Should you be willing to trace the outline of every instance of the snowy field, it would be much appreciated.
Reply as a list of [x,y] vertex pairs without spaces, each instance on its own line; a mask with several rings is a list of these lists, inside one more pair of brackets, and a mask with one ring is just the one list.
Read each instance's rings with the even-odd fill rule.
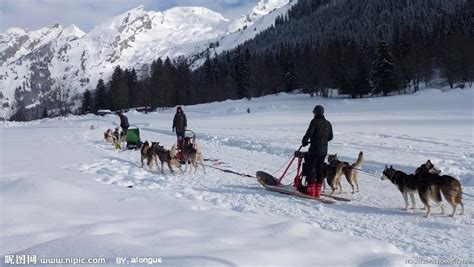
[[[331,205],[265,191],[254,179],[223,172],[209,167],[196,173],[166,172],[141,167],[139,151],[117,151],[103,140],[103,132],[118,125],[118,117],[111,115],[103,117],[89,116],[49,119],[25,123],[3,123],[1,128],[0,189],[0,252],[4,264],[3,255],[37,255],[37,261],[44,258],[104,258],[107,266],[115,266],[118,257],[131,261],[135,257],[160,260],[164,266],[409,266],[408,259],[437,259],[473,261],[474,229],[473,225],[474,181],[473,89],[448,91],[428,90],[411,95],[350,100],[311,98],[307,95],[279,95],[250,100],[229,101],[184,107],[188,120],[188,128],[195,131],[205,158],[218,160],[205,162],[210,165],[253,175],[259,170],[273,173],[288,160],[298,147],[312,117],[312,108],[321,103],[334,130],[334,139],[329,146],[329,153],[337,153],[344,160],[354,162],[359,151],[364,151],[365,162],[359,175],[360,193],[349,194],[350,185],[343,179],[344,196],[353,200],[348,203],[339,202]],[[390,181],[380,181],[380,175],[386,163],[409,173],[428,159],[444,172],[461,179],[464,192],[465,214],[450,218],[451,207],[445,202],[447,214],[441,215],[435,206],[431,218],[424,218],[421,201],[416,197],[418,209],[405,212],[403,197]],[[157,141],[169,148],[176,141],[171,129],[174,110],[146,114],[127,112],[130,123],[140,128],[142,140]]]

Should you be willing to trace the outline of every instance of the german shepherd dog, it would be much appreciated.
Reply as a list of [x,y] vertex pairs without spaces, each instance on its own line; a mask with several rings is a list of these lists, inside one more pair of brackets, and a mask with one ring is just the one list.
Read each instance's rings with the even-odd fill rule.
[[[198,167],[198,163],[199,163],[203,166],[203,170],[205,174],[206,173],[205,168],[203,164],[204,158],[203,160],[203,156],[199,147],[196,143],[192,144],[188,143],[189,144],[183,144],[183,148],[182,150],[183,156],[185,163],[185,172],[187,171],[188,163],[195,168],[195,174],[197,171]],[[190,170],[191,172],[191,167]]]
[[454,217],[457,206],[460,205],[461,207],[461,211],[460,215],[464,215],[464,205],[462,201],[462,189],[461,185],[459,181],[453,177],[448,175],[440,175],[441,171],[435,168],[431,161],[429,160],[416,169],[415,174],[420,180],[428,182],[426,183],[433,184],[430,188],[436,188],[439,194],[440,190],[441,191],[446,201],[451,205],[453,209],[452,213],[449,217]]
[[147,159],[147,165],[150,169],[152,166],[154,161],[157,168],[158,166],[158,155],[156,151],[161,147],[158,142],[152,142],[151,145],[146,140],[140,151],[141,155],[141,159],[142,167],[144,166],[144,159]]
[[347,162],[340,161],[337,157],[337,153],[328,155],[328,163],[326,167],[327,179],[328,184],[332,190],[331,195],[336,191],[334,190],[339,189],[339,193],[342,193],[341,178],[342,174],[344,174],[348,182],[352,188],[352,193],[359,192],[359,188],[357,178],[357,169],[361,167],[363,163],[363,152],[361,151],[356,162],[352,164],[350,164]]
[[[398,170],[395,170],[392,166],[388,167],[386,165],[380,180],[389,179],[392,183],[396,185],[403,196],[405,203],[405,210],[412,209],[416,209],[415,199],[414,195],[417,191],[422,202],[427,210],[425,217],[429,217],[431,213],[431,208],[429,204],[429,199],[432,199],[441,209],[444,214],[444,208],[441,202],[442,200],[439,191],[438,187],[432,185],[436,185],[435,181],[428,179],[421,179],[418,175],[410,174],[410,175]],[[409,207],[408,197],[409,195],[412,203],[412,207]]]
[[170,150],[165,149],[163,146],[159,146],[155,149],[159,159],[161,163],[161,169],[163,174],[164,172],[164,163],[166,162],[171,173],[175,173],[172,167],[173,165],[181,170],[181,166],[180,162],[177,158],[177,151],[175,145],[173,145]]
[[115,137],[112,130],[111,129],[107,129],[106,133],[105,131],[104,134],[104,140],[109,143],[112,143],[112,145],[115,141]]

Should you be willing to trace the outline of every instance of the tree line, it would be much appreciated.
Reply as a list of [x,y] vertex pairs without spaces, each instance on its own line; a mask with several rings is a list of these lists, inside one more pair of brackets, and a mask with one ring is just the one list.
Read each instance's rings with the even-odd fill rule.
[[83,98],[83,112],[105,109],[117,110],[140,106],[156,107],[168,107],[233,99],[256,97],[299,89],[312,95],[330,96],[330,89],[337,89],[339,93],[353,98],[371,95],[388,95],[394,93],[402,93],[406,90],[417,91],[423,83],[426,87],[432,79],[443,80],[452,88],[471,85],[474,78],[473,28],[471,23],[472,9],[469,2],[460,0],[447,1],[437,0],[428,1],[392,0],[368,1],[365,5],[359,1],[300,0],[283,16],[277,18],[274,25],[247,42],[219,55],[213,53],[214,46],[208,49],[203,63],[198,69],[192,69],[185,58],[155,60],[150,66],[148,71],[138,80],[135,70],[116,67],[108,83],[100,79],[94,93],[86,91]]
[[332,41],[325,50],[308,45],[282,46],[277,53],[267,52],[262,54],[250,53],[249,49],[242,46],[212,59],[209,55],[201,67],[193,71],[183,58],[173,61],[168,58],[164,61],[158,59],[151,64],[150,73],[141,79],[137,79],[137,75],[134,69],[122,70],[120,66],[116,67],[108,83],[100,79],[94,92],[86,91],[83,97],[83,112],[95,112],[100,109],[119,110],[142,106],[146,106],[152,109],[159,107],[168,107],[234,99],[256,97],[301,89],[306,93],[328,97],[330,88],[337,88],[339,93],[353,98],[371,95],[388,95],[394,92],[401,93],[408,88],[416,92],[422,84],[427,85],[435,76],[446,81],[451,87],[471,85],[474,78],[474,60],[471,51],[474,44],[472,37],[454,33],[438,47],[434,56],[431,48],[416,38],[412,40],[407,39],[411,34],[406,34],[390,44],[384,41],[379,42],[373,51],[368,51],[351,41]]

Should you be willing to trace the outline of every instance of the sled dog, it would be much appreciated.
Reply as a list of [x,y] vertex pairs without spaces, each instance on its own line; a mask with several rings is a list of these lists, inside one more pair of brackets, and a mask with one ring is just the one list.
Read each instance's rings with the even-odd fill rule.
[[158,157],[161,163],[161,169],[163,174],[164,172],[164,163],[167,163],[168,167],[172,174],[173,173],[174,173],[172,166],[174,166],[181,170],[181,166],[180,162],[177,158],[177,151],[175,145],[173,145],[170,150],[165,149],[163,146],[159,146],[155,148]]
[[[415,192],[418,192],[418,194],[427,211],[425,217],[429,217],[431,213],[431,208],[429,204],[429,199],[433,200],[441,209],[442,213],[444,213],[444,208],[441,202],[442,201],[440,193],[438,188],[434,182],[426,179],[421,179],[418,175],[410,174],[410,175],[398,170],[395,170],[392,166],[388,167],[386,165],[380,180],[390,180],[393,184],[397,186],[399,190],[402,194],[405,202],[405,210],[412,209],[416,209],[415,196]],[[409,207],[408,197],[409,195],[412,203],[412,207]]]
[[[185,171],[186,173],[189,162],[191,166],[195,168],[195,172],[196,174],[198,168],[198,164],[202,164],[204,173],[205,173],[205,168],[203,164],[204,159],[200,148],[195,142],[194,144],[183,144],[182,152],[185,163]],[[191,168],[190,166],[190,170],[191,172]]]
[[415,171],[415,175],[424,173],[428,172],[430,173],[439,175],[441,172],[440,170],[436,169],[430,160],[427,160],[427,162],[419,166]]
[[416,169],[415,174],[421,180],[428,184],[432,184],[431,188],[435,187],[438,191],[438,194],[442,193],[446,201],[452,206],[453,210],[450,216],[454,217],[458,205],[462,206],[460,215],[464,215],[464,205],[462,201],[462,189],[461,185],[459,181],[453,177],[448,175],[440,175],[441,171],[435,168],[431,161],[429,160]]
[[336,191],[334,190],[339,189],[339,193],[342,193],[341,177],[343,173],[346,179],[352,188],[352,193],[359,192],[359,188],[357,178],[357,169],[361,167],[363,163],[363,152],[361,151],[356,162],[352,164],[350,164],[347,162],[340,161],[337,156],[337,153],[328,155],[328,163],[326,167],[327,178],[327,182],[332,190],[331,195]]
[[109,129],[105,132],[104,133],[104,140],[107,142],[114,144],[115,140],[115,137],[111,129]]
[[158,156],[156,152],[156,150],[160,147],[159,142],[151,142],[151,146],[147,140],[142,146],[140,150],[142,167],[144,166],[144,162],[143,164],[144,159],[147,159],[147,166],[151,168],[153,164],[154,161],[155,163],[155,164],[158,168]]

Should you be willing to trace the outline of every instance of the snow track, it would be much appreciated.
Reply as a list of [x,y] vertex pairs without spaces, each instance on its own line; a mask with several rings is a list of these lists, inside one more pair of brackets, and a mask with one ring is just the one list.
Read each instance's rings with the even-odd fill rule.
[[[335,141],[336,151],[344,151],[343,147],[349,147],[353,150],[361,149],[366,153],[366,159],[363,169],[375,176],[359,173],[360,193],[350,194],[350,186],[343,180],[344,196],[354,200],[350,203],[339,202],[335,205],[326,205],[263,190],[255,180],[224,173],[207,167],[207,174],[203,174],[201,167],[197,173],[182,173],[170,174],[166,167],[164,176],[157,169],[144,171],[139,165],[139,151],[114,152],[110,145],[106,148],[112,154],[125,160],[127,164],[114,158],[106,159],[93,165],[96,174],[106,174],[104,178],[99,178],[102,182],[126,186],[131,185],[139,189],[158,189],[174,197],[208,202],[218,206],[241,212],[261,213],[272,216],[278,215],[319,225],[323,229],[366,238],[382,240],[395,245],[413,256],[449,258],[454,250],[461,255],[473,256],[471,247],[464,244],[474,243],[473,235],[465,235],[471,232],[473,222],[471,212],[472,199],[465,197],[467,215],[448,218],[452,208],[445,202],[447,212],[443,215],[439,215],[439,208],[434,207],[432,218],[424,219],[425,210],[420,210],[422,203],[417,198],[418,210],[403,211],[403,198],[395,186],[388,181],[379,180],[385,162],[371,160],[370,156],[373,150],[396,151],[404,158],[409,153],[421,154],[421,150],[415,151],[409,147],[416,145],[429,147],[421,157],[433,159],[439,165],[442,161],[432,155],[443,155],[447,158],[455,156],[454,151],[467,146],[467,142],[460,140],[439,140],[432,138],[416,138],[405,135],[400,136],[377,134],[371,136],[367,134],[354,132],[342,134],[336,133],[338,138],[345,140],[346,135],[355,142]],[[233,129],[234,136],[226,138],[203,133],[197,136],[197,140],[203,148],[205,156],[219,157],[235,170],[253,174],[258,170],[273,172],[292,155],[291,143],[286,143],[286,147],[280,147],[285,141],[274,137],[264,141],[245,141],[246,136],[238,136],[239,129]],[[176,139],[170,131],[149,126],[142,128],[142,136],[149,140],[157,141],[170,147]],[[356,153],[343,158],[354,163]],[[458,166],[465,164],[470,158],[459,158]],[[408,170],[414,167],[396,164],[397,168]],[[403,149],[398,143],[402,143],[409,149]],[[464,170],[471,171],[468,164]],[[272,148],[272,143],[281,145]],[[468,192],[472,192],[471,188],[464,188]],[[356,140],[368,140],[363,143]],[[291,182],[291,175],[286,182]],[[242,130],[248,133],[249,129]]]
[[[105,192],[110,190],[121,196],[117,201],[132,209],[144,201],[149,201],[151,206],[158,206],[160,215],[145,216],[138,210],[133,212],[133,218],[117,216],[114,207],[107,214],[111,225],[96,221],[98,228],[72,228],[83,233],[115,233],[114,228],[141,244],[152,245],[153,236],[169,245],[178,242],[190,242],[191,254],[174,256],[172,249],[162,253],[177,265],[227,265],[277,264],[270,258],[277,252],[289,256],[291,260],[278,262],[284,265],[308,265],[304,259],[300,259],[298,250],[307,245],[326,248],[320,252],[328,256],[321,264],[331,265],[378,266],[382,264],[398,266],[407,258],[473,259],[473,197],[464,195],[465,215],[450,218],[451,207],[445,202],[446,214],[440,216],[438,207],[432,207],[432,216],[428,219],[417,196],[417,210],[405,211],[403,199],[396,187],[388,181],[380,181],[380,175],[386,163],[411,174],[417,166],[430,158],[443,172],[461,178],[464,192],[474,196],[472,138],[467,131],[472,124],[471,109],[459,114],[455,120],[446,121],[439,114],[413,111],[397,115],[395,121],[379,113],[391,113],[390,108],[403,100],[391,99],[374,99],[374,107],[380,101],[385,102],[384,109],[373,115],[356,113],[361,102],[355,101],[345,111],[355,113],[356,123],[344,116],[329,113],[327,117],[333,124],[335,139],[330,145],[330,153],[338,153],[341,159],[354,162],[359,151],[364,151],[365,162],[359,175],[360,193],[350,194],[350,185],[343,179],[343,196],[353,200],[349,203],[340,202],[330,205],[266,191],[253,179],[222,172],[211,168],[184,173],[178,170],[172,174],[165,165],[164,175],[156,168],[141,167],[139,150],[117,151],[103,140],[103,131],[116,125],[117,117],[77,117],[64,121],[53,120],[23,125],[9,125],[1,131],[21,131],[27,128],[33,139],[41,135],[47,136],[35,145],[53,144],[63,147],[65,156],[71,151],[77,153],[72,163],[58,153],[59,166],[69,174],[54,186],[61,187],[62,183],[78,185],[81,191],[89,187]],[[265,100],[235,101],[233,105],[243,110],[248,106],[255,110],[269,102],[276,106],[295,106],[293,102],[302,103],[290,116],[284,111],[275,115],[276,111],[237,115],[218,117],[219,109],[229,109],[229,103],[192,106],[187,113],[191,129],[195,131],[205,158],[220,159],[220,167],[254,175],[257,170],[273,173],[288,160],[297,147],[310,119],[306,113],[313,107],[313,101],[302,101],[299,96],[281,96]],[[173,114],[165,112],[146,115],[129,113],[129,120],[141,129],[141,140],[156,141],[168,148],[177,140],[167,127]],[[176,214],[162,205],[175,205],[175,208],[213,218],[210,227],[216,227],[218,234],[211,234],[211,229],[203,225],[193,225],[206,220],[196,215],[175,221],[166,220],[154,226],[150,226],[148,220],[160,220],[163,214]],[[11,171],[2,177],[0,188],[16,191],[31,172]],[[207,237],[225,250],[222,257],[211,258],[196,242]],[[13,234],[3,235],[1,239],[19,242],[19,246],[4,246],[8,253],[31,248],[33,243],[26,243]],[[54,237],[68,236],[51,229],[36,236],[36,245],[49,240],[47,233]],[[235,221],[237,229],[243,236],[226,232],[231,230],[231,221]],[[90,194],[91,202],[101,202],[101,195]],[[60,139],[48,134],[61,128],[62,135]],[[56,240],[53,246],[65,245],[70,247],[70,242]],[[14,232],[23,233],[7,221],[5,225]],[[111,242],[123,248],[124,239],[120,238]],[[274,246],[257,242],[259,235],[268,243],[276,242]],[[289,119],[279,119],[276,124],[270,121],[279,114]],[[320,101],[330,108],[335,102],[328,100]],[[364,249],[358,251],[356,243],[364,241]],[[259,258],[255,262],[246,260],[251,254]],[[245,225],[250,221],[261,226],[256,228]],[[251,246],[259,251],[254,254],[244,246]],[[340,259],[340,254],[331,250],[350,255],[346,259]],[[89,124],[99,125],[98,129],[90,131]],[[295,247],[284,245],[296,243],[299,239],[303,242]],[[456,107],[464,105],[459,98]],[[208,251],[215,251],[216,247],[207,247]],[[293,177],[289,175],[286,180],[289,184]],[[2,198],[14,198],[10,193]],[[140,234],[135,233],[138,228],[143,228]],[[102,246],[100,240],[96,240],[96,245]],[[85,220],[93,220],[90,214]],[[354,257],[366,253],[363,258]],[[309,241],[308,234],[315,240]],[[54,216],[68,216],[60,213]],[[226,233],[219,239],[219,233]],[[267,255],[267,248],[273,252]],[[207,161],[210,165],[218,163]],[[423,131],[418,129],[420,123]]]

